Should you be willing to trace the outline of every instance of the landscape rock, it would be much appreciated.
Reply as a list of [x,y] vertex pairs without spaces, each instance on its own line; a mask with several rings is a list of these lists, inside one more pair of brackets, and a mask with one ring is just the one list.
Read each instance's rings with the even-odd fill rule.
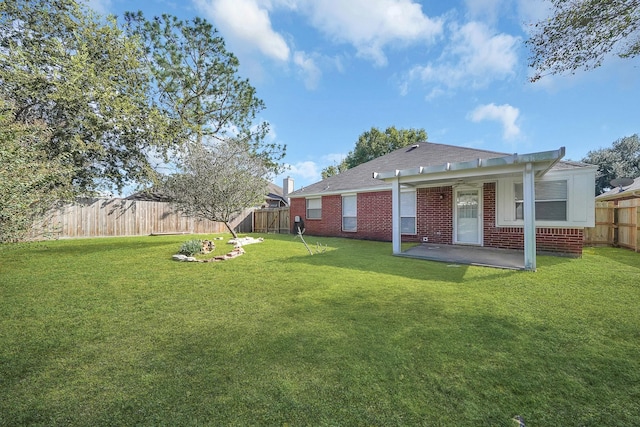
[[194,257],[188,256],[181,254],[176,254],[172,256],[172,260],[183,262],[200,262],[200,263],[221,261],[235,258],[245,253],[245,251],[242,247],[238,246],[231,251],[225,255],[217,256],[204,260],[199,260]]
[[215,250],[215,244],[213,241],[209,240],[202,240],[202,246],[201,253],[203,254],[207,254]]
[[238,247],[250,244],[259,243],[263,242],[264,238],[261,237],[256,239],[257,238],[249,237],[245,237],[241,238],[230,239],[227,244],[232,244]]

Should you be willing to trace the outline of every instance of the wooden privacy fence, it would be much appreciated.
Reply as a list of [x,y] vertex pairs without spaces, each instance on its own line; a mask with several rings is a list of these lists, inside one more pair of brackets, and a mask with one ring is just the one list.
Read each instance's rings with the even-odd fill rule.
[[613,201],[603,202],[596,202],[595,220],[596,226],[593,228],[585,228],[584,239],[585,244],[596,245],[607,245],[625,247],[640,253],[640,199],[620,200],[617,205]]
[[[55,238],[67,238],[145,235],[156,234],[220,233],[229,231],[223,223],[187,216],[176,209],[171,203],[163,202],[129,200],[117,199],[78,199],[75,203],[64,205],[49,212],[45,219],[35,226],[30,236],[35,239],[44,237]],[[237,232],[245,233],[251,231],[252,209],[247,209],[230,223]]]
[[253,214],[254,218],[253,230],[257,233],[279,233],[286,234],[290,232],[289,207],[284,208],[270,208],[255,210]]

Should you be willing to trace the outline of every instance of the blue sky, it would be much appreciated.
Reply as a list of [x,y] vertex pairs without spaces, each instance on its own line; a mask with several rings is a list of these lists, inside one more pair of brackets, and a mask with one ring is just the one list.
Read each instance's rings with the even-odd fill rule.
[[283,176],[292,176],[296,189],[319,180],[322,168],[339,162],[354,146],[359,135],[373,127],[424,128],[432,142],[512,153],[544,151],[566,146],[566,159],[581,160],[588,151],[610,146],[616,140],[639,132],[640,60],[622,60],[611,56],[600,69],[568,76],[548,76],[535,83],[529,83],[528,52],[524,44],[533,23],[548,16],[547,2],[535,0],[277,0],[87,0],[91,7],[101,13],[121,14],[127,10],[142,10],[148,18],[165,12],[187,20],[199,15],[213,23],[225,40],[228,48],[240,59],[240,75],[249,79],[266,106],[260,117],[271,125],[270,139],[286,145],[288,171],[272,180],[281,186]]

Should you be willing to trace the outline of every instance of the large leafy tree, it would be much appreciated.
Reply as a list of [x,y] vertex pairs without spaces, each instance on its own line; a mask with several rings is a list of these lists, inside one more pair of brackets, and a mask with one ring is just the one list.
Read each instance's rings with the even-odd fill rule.
[[348,168],[344,159],[338,164],[331,165],[323,169],[321,173],[322,177],[322,179],[325,179],[331,176],[336,175],[343,172],[347,170]]
[[322,172],[323,179],[358,165],[369,161],[403,147],[417,143],[427,141],[427,132],[423,129],[396,129],[394,125],[387,128],[384,132],[374,126],[360,135],[354,148],[340,164],[327,167]]
[[12,122],[25,124],[40,120],[50,130],[51,136],[42,147],[49,159],[64,159],[65,165],[73,168],[72,181],[77,192],[84,192],[98,189],[101,185],[122,187],[131,181],[143,181],[154,177],[148,157],[150,151],[158,148],[162,150],[173,141],[164,134],[167,122],[158,111],[150,107],[149,96],[150,83],[148,73],[140,59],[144,57],[142,46],[137,40],[126,36],[113,19],[106,20],[96,16],[75,0],[6,0],[0,3],[0,94],[14,106]]
[[574,72],[579,69],[592,69],[600,66],[607,55],[613,53],[623,58],[631,58],[640,54],[640,0],[551,0],[552,16],[548,19],[535,24],[534,33],[527,43],[533,52],[529,64],[535,71],[530,81],[536,81],[546,74],[561,74],[567,72]]
[[624,137],[613,142],[612,146],[608,148],[604,148],[588,152],[586,157],[582,159],[583,162],[596,165],[598,166],[598,174],[596,180],[596,195],[600,194],[611,187],[610,183],[613,179],[626,177],[631,178],[640,177],[640,140],[639,135],[635,134],[631,136]]
[[224,223],[235,238],[237,236],[230,223],[243,209],[263,202],[267,191],[267,182],[265,178],[268,168],[263,158],[247,151],[245,143],[233,139],[211,144],[190,144],[185,150],[181,173],[168,176],[163,187],[163,193],[170,197],[180,210],[190,215]]
[[27,123],[19,123],[14,120],[15,111],[12,106],[0,98],[0,243],[19,241],[29,232],[34,222],[48,211],[55,203],[68,197],[71,193],[71,177],[73,171],[66,159],[66,154],[52,158],[46,150],[50,142],[51,133],[41,122]]
[[247,79],[239,77],[238,70],[239,62],[233,54],[226,50],[224,41],[210,23],[200,17],[189,21],[182,21],[171,15],[163,15],[147,21],[141,13],[127,12],[125,18],[129,34],[141,37],[146,47],[148,62],[157,92],[155,98],[161,110],[178,124],[181,139],[201,144],[211,140],[220,142],[231,139],[244,142],[246,149],[260,156],[275,173],[279,170],[285,147],[264,141],[269,129],[267,122],[256,123],[259,114],[264,108],[264,102],[256,96],[256,92]]

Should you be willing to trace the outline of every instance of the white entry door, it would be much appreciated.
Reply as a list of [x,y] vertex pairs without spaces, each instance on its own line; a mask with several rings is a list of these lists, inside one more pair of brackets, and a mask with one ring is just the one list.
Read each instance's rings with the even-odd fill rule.
[[475,244],[480,245],[482,242],[482,222],[481,199],[481,189],[456,189],[455,196],[454,223],[454,243],[469,244]]

